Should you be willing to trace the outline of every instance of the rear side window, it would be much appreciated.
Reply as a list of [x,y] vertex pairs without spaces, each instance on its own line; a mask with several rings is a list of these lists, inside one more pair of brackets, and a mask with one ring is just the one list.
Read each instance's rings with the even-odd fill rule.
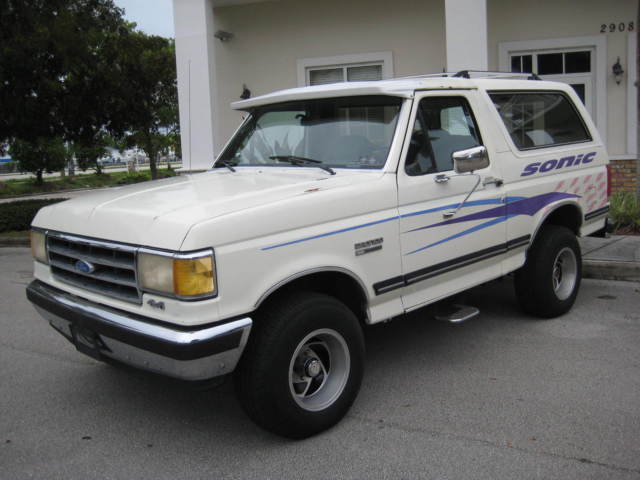
[[591,138],[579,114],[570,101],[563,93],[557,92],[490,92],[489,95],[498,111],[514,143],[518,149],[522,150],[589,141]]

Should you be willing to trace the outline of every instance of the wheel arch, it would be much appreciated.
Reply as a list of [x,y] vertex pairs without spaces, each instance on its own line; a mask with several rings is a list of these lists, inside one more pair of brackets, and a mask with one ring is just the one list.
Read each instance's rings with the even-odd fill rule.
[[569,228],[576,236],[580,236],[580,231],[583,221],[583,215],[581,207],[575,202],[563,202],[558,204],[551,210],[544,214],[533,233],[531,240],[531,245],[535,242],[543,226],[551,224]]
[[353,311],[359,321],[366,323],[368,318],[367,304],[369,299],[365,285],[359,277],[349,270],[341,267],[333,266],[329,267],[320,267],[306,270],[290,276],[275,284],[262,294],[254,306],[255,311],[267,306],[270,302],[279,297],[297,290],[309,290],[327,294],[337,298]]

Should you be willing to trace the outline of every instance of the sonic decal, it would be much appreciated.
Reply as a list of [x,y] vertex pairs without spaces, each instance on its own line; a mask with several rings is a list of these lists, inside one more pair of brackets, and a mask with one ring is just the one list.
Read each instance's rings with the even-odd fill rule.
[[524,177],[538,173],[542,173],[557,169],[574,166],[581,164],[591,163],[595,159],[596,152],[591,152],[584,155],[583,154],[573,155],[556,159],[551,159],[544,162],[534,162],[525,166],[523,171],[520,176]]

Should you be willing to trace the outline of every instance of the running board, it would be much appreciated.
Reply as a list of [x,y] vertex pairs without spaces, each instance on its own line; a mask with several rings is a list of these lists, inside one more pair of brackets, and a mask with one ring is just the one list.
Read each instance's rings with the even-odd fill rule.
[[480,312],[478,308],[469,306],[455,304],[453,305],[449,305],[444,308],[435,315],[435,319],[439,321],[455,324],[460,324],[479,315]]

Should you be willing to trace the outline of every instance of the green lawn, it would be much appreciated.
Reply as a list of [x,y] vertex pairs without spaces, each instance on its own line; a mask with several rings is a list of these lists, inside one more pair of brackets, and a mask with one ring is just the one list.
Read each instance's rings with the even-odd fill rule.
[[29,237],[29,232],[28,230],[26,231],[16,231],[4,232],[0,233],[0,239],[28,239]]
[[[46,178],[43,185],[37,185],[32,178],[22,179],[12,179],[4,181],[0,181],[0,198],[4,198],[30,194],[49,193],[75,189],[88,188],[97,188],[111,186],[131,184],[146,181],[151,179],[149,170],[134,173],[122,172],[104,173],[100,175],[93,173],[62,177]],[[175,170],[158,169],[159,177],[163,178],[176,175]]]

